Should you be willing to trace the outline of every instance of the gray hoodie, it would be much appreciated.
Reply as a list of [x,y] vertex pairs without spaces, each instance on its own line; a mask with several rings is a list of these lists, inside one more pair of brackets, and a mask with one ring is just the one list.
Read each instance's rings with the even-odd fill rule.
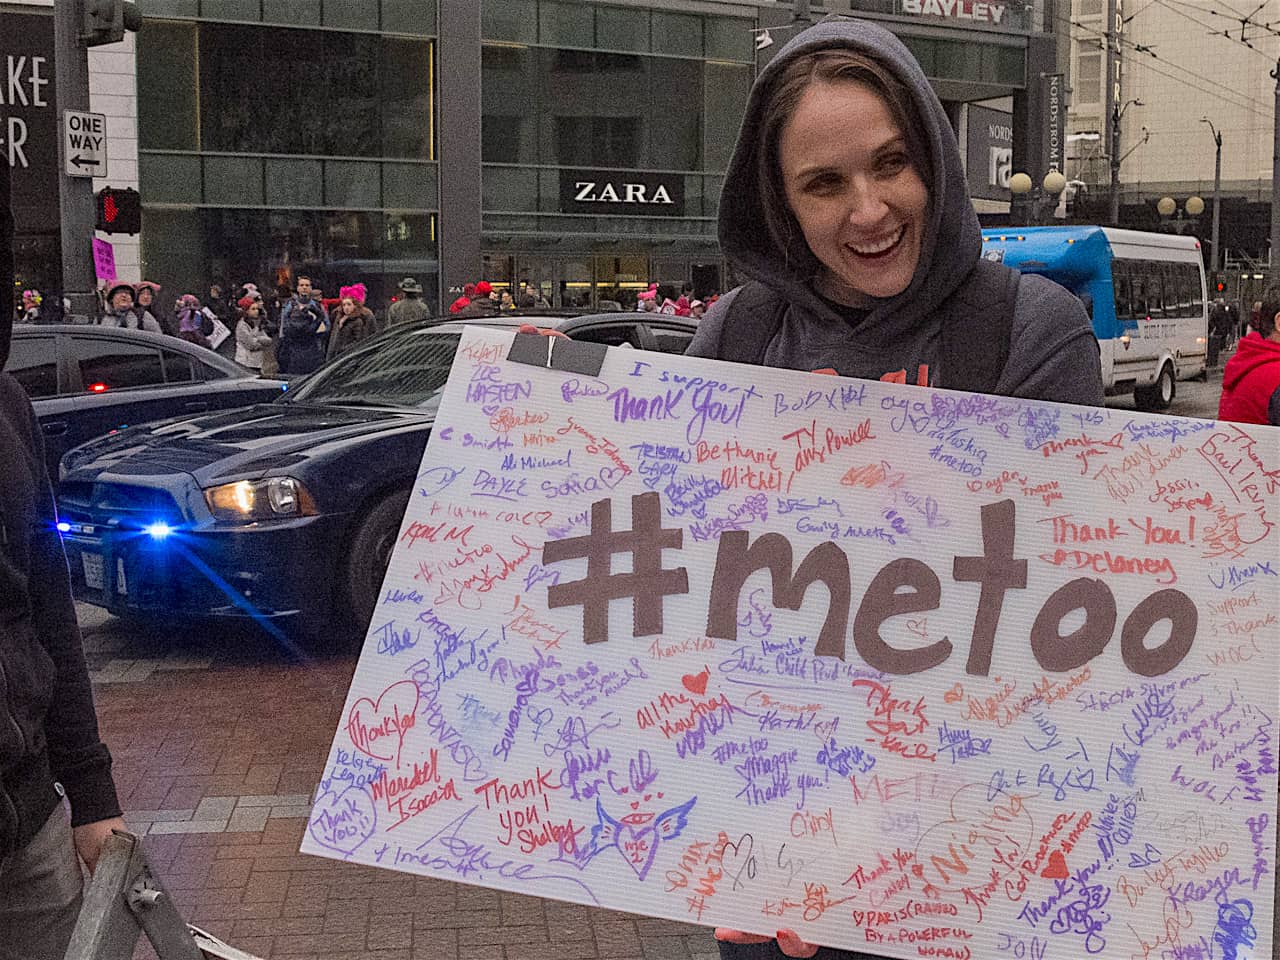
[[[719,239],[724,255],[737,271],[768,286],[789,304],[782,323],[764,353],[764,365],[799,370],[835,369],[840,375],[874,380],[894,371],[910,371],[909,381],[921,365],[927,365],[932,386],[947,387],[946,371],[939,369],[941,338],[937,309],[960,285],[980,256],[982,243],[978,220],[969,197],[956,138],[938,98],[914,57],[892,33],[870,22],[844,19],[823,22],[798,34],[770,61],[755,82],[722,193],[719,217]],[[829,47],[849,47],[881,61],[912,93],[924,128],[920,137],[933,157],[928,221],[915,274],[906,291],[892,298],[876,300],[865,316],[835,306],[816,293],[812,276],[805,276],[771,239],[755,183],[756,152],[762,145],[752,132],[762,128],[764,92],[783,65],[801,54]],[[1025,274],[1019,284],[1008,361],[995,391],[1001,395],[1101,406],[1103,397],[1098,348],[1082,303],[1064,288],[1044,278]],[[687,354],[715,358],[721,339],[721,329],[737,291],[719,299],[703,320]]]

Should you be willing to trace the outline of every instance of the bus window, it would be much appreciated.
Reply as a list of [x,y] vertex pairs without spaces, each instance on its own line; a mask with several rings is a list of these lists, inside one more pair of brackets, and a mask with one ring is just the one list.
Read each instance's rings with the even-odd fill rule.
[[1186,312],[1186,298],[1185,275],[1181,264],[1171,263],[1166,266],[1165,280],[1167,317],[1175,318],[1185,316]]
[[1132,311],[1130,281],[1130,274],[1127,262],[1120,260],[1114,260],[1112,264],[1112,277],[1115,300],[1115,312],[1118,321],[1125,322],[1132,319]]
[[1164,318],[1162,286],[1162,264],[1156,261],[1144,261],[1142,265],[1146,279],[1147,311],[1149,317],[1154,320]]
[[1192,316],[1199,317],[1204,314],[1203,291],[1200,276],[1200,271],[1194,264],[1189,266],[1189,280],[1191,287],[1191,294],[1190,307]]
[[1149,315],[1149,306],[1147,294],[1147,279],[1141,263],[1136,263],[1131,278],[1132,302],[1132,318],[1139,321],[1145,320]]
[[1198,298],[1198,272],[1194,264],[1177,264],[1175,268],[1179,279],[1179,312],[1182,317],[1194,317],[1196,313],[1193,304]]

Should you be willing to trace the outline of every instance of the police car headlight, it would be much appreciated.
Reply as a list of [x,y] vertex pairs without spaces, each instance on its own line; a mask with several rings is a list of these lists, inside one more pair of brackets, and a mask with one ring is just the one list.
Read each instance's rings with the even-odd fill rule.
[[313,498],[301,482],[291,477],[273,477],[255,481],[244,480],[205,489],[204,494],[207,505],[216,519],[234,522],[250,522],[317,514]]

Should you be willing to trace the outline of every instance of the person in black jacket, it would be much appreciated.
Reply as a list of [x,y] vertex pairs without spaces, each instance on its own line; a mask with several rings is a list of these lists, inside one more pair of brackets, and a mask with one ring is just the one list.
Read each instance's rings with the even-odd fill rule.
[[[104,841],[114,829],[125,829],[112,778],[110,752],[101,741],[70,586],[38,424],[27,396],[9,373],[0,374],[0,960],[61,960],[79,914],[82,895],[81,860],[92,872]],[[12,314],[7,301],[0,307],[0,368],[8,358]]]
[[312,372],[324,362],[328,338],[328,320],[321,304],[314,298],[311,278],[301,275],[296,278],[296,294],[284,306],[281,317],[277,354],[280,373],[305,374]]

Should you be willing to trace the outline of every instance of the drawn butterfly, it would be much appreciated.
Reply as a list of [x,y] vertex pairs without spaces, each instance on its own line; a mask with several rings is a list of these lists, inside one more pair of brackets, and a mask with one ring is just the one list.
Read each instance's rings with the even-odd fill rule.
[[592,829],[592,850],[597,853],[615,847],[642,882],[655,860],[660,843],[678,837],[687,825],[689,813],[698,798],[694,797],[683,804],[655,816],[648,813],[632,813],[620,821],[609,815],[597,797],[598,822]]

